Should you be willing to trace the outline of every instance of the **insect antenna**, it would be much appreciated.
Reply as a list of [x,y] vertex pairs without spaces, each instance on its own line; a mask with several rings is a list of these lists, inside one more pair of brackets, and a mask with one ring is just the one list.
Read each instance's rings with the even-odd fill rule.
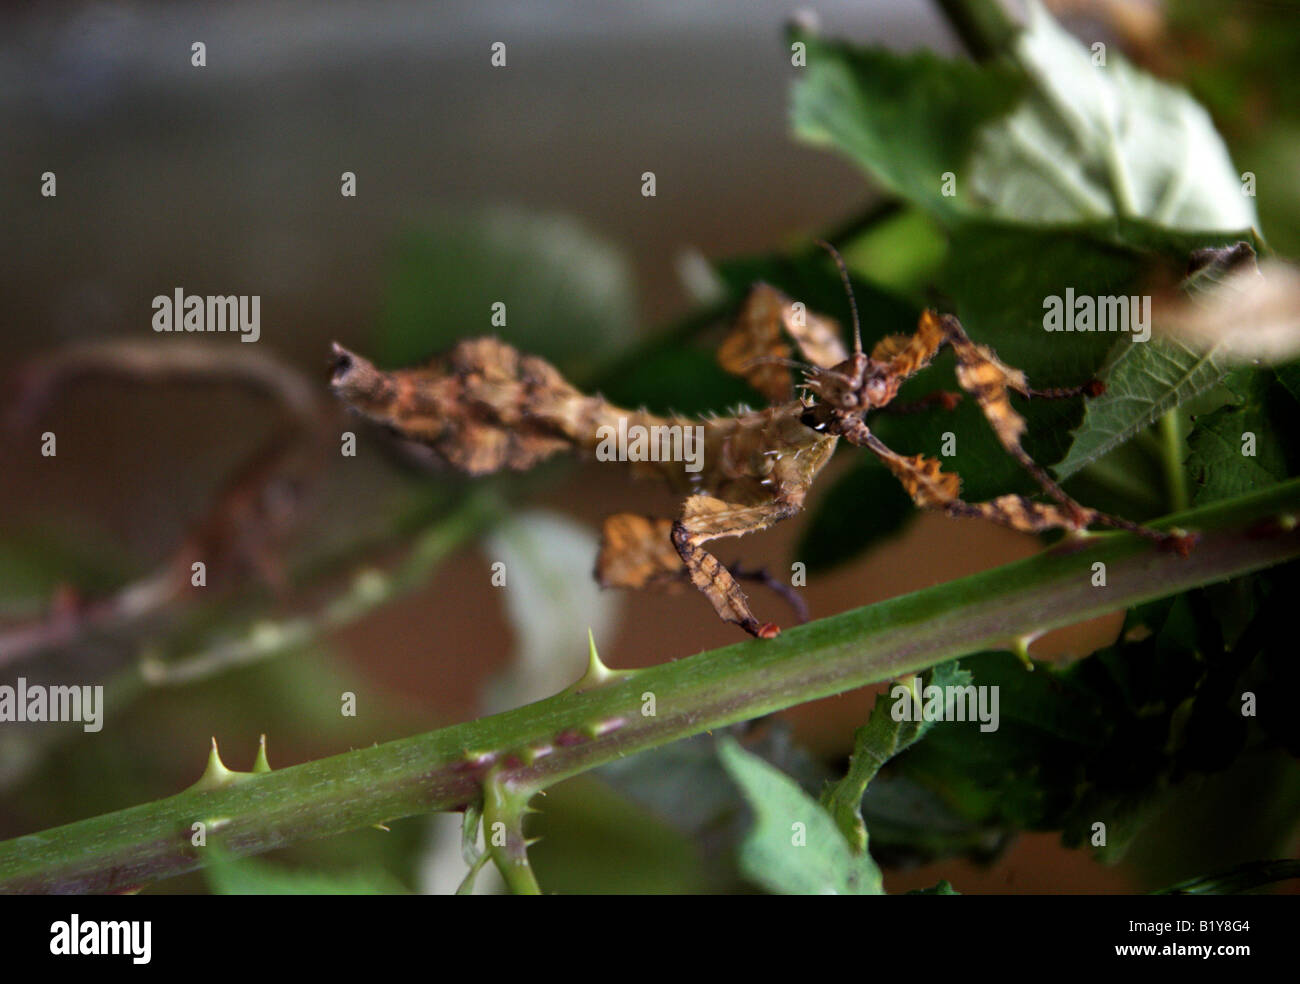
[[804,372],[812,371],[815,367],[807,363],[776,356],[760,356],[746,362],[739,368],[743,372],[747,372],[751,369],[764,365],[779,365]]
[[846,265],[841,255],[833,245],[826,241],[818,239],[814,241],[830,254],[837,266],[850,303],[854,332],[854,355],[862,355],[862,349],[859,318],[855,297]]

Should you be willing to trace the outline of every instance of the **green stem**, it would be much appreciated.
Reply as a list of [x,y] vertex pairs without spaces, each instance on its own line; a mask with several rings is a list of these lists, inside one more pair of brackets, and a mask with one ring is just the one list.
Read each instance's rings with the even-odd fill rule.
[[[531,793],[615,759],[739,721],[913,672],[972,652],[1013,647],[1018,637],[1038,633],[1300,557],[1300,480],[1293,480],[1164,521],[1201,532],[1201,540],[1187,557],[1155,550],[1144,540],[1117,533],[1067,540],[1029,559],[791,629],[774,640],[744,642],[628,674],[589,675],[591,682],[536,703],[494,716],[265,774],[244,776],[217,789],[198,790],[0,843],[0,892],[117,892],[200,867],[206,860],[189,839],[194,821],[220,822],[224,847],[237,855],[253,854],[420,813],[464,809],[481,801],[488,776],[521,794]],[[1092,586],[1096,563],[1106,564],[1106,587]]]
[[1138,474],[1106,456],[1088,464],[1078,473],[1079,477],[1106,489],[1122,498],[1133,507],[1149,508],[1151,512],[1158,512],[1166,506],[1166,497],[1160,494]]
[[1197,877],[1152,893],[1159,895],[1198,895],[1207,894],[1218,895],[1242,893],[1284,880],[1300,879],[1300,861],[1292,859],[1249,862],[1217,875]]
[[1021,26],[1009,10],[1004,0],[936,0],[937,5],[971,57],[977,61],[989,60],[1004,51]]
[[483,831],[488,850],[508,888],[515,895],[540,895],[541,891],[527,857],[527,843],[523,831],[523,821],[528,802],[535,790],[526,785],[519,786],[497,767],[484,782]]
[[1187,509],[1190,502],[1185,470],[1182,464],[1186,453],[1181,413],[1176,408],[1164,413],[1159,423],[1162,447],[1160,457],[1165,474],[1169,506],[1174,511],[1181,511]]

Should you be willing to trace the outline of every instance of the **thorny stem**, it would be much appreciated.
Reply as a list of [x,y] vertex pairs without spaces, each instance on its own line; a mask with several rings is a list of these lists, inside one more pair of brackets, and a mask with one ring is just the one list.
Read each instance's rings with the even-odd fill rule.
[[527,856],[528,843],[523,834],[523,821],[533,789],[516,787],[495,769],[484,781],[483,830],[487,849],[508,888],[515,895],[539,895],[541,892]]
[[[223,850],[244,856],[420,813],[463,809],[481,801],[488,777],[524,795],[618,758],[805,702],[911,673],[974,652],[1011,647],[1019,636],[1042,632],[1300,557],[1300,478],[1163,521],[1201,532],[1201,540],[1187,558],[1154,549],[1138,538],[1116,533],[1067,540],[1029,559],[788,630],[775,640],[745,642],[576,688],[503,714],[233,782],[216,789],[184,791],[176,796],[0,843],[0,892],[114,892],[202,867],[208,861],[189,836],[196,820],[220,821]],[[1106,566],[1106,587],[1092,586],[1096,563]],[[646,695],[654,695],[655,713],[645,716]]]

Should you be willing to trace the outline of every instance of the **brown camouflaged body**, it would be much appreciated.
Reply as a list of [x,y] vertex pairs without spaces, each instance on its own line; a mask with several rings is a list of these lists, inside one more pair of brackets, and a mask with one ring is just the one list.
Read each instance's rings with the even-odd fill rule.
[[[492,338],[467,339],[423,367],[385,372],[337,345],[333,389],[352,408],[403,436],[428,446],[453,467],[472,475],[530,467],[564,449],[593,454],[602,441],[602,428],[700,427],[704,444],[698,471],[682,460],[632,462],[634,471],[660,475],[684,500],[676,520],[620,514],[606,520],[595,574],[605,587],[672,588],[689,582],[707,596],[719,616],[762,638],[777,634],[777,626],[755,619],[733,573],[701,546],[708,541],[758,531],[801,511],[812,483],[842,437],[877,454],[920,507],[987,519],[1028,533],[1057,528],[1080,530],[1095,522],[1129,530],[1185,552],[1193,538],[1156,531],[1076,504],[1019,445],[1026,424],[1009,397],[1066,397],[1099,392],[1098,384],[1052,391],[1031,391],[1023,373],[1001,363],[990,349],[972,342],[955,318],[925,311],[914,335],[885,337],[867,357],[859,348],[849,355],[833,322],[811,314],[773,288],[759,284],[751,292],[718,355],[724,368],[743,377],[773,403],[767,408],[700,420],[629,411],[575,389],[548,363]],[[927,366],[945,343],[957,354],[957,383],[975,398],[1004,448],[1026,468],[1055,502],[1046,504],[1012,494],[979,504],[960,500],[960,477],[943,471],[937,459],[893,452],[871,433],[864,417],[891,404],[904,380]],[[805,398],[797,398],[785,336],[793,340],[803,358]],[[949,409],[958,397],[940,393]]]

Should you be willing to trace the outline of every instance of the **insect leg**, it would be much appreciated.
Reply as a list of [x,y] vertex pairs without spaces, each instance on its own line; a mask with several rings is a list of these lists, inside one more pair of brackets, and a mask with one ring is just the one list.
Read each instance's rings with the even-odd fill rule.
[[776,499],[756,505],[742,506],[705,495],[694,495],[685,500],[681,516],[671,527],[671,541],[685,565],[691,581],[709,600],[720,618],[739,625],[753,636],[770,639],[780,632],[774,623],[760,623],[753,615],[735,577],[717,558],[702,548],[703,543],[722,537],[738,536],[766,528],[798,511],[800,503],[789,499]]
[[958,361],[957,376],[959,384],[974,397],[1002,445],[1062,509],[1076,517],[1078,529],[1096,523],[1136,534],[1185,554],[1194,541],[1184,534],[1160,532],[1122,518],[1084,507],[1067,494],[1053,478],[1023,448],[1021,441],[1026,425],[1022,416],[1012,407],[1009,393],[1013,391],[1026,396],[1063,397],[1086,392],[1096,392],[1096,383],[1089,383],[1075,390],[1066,389],[1035,391],[1029,387],[1024,373],[1002,363],[991,349],[973,342],[955,317],[946,314],[939,318],[946,340],[952,345]]
[[851,443],[864,447],[875,453],[900,482],[916,504],[922,508],[937,509],[954,516],[979,517],[1025,532],[1038,532],[1054,528],[1073,530],[1084,528],[1092,520],[1091,511],[1079,506],[1080,513],[1065,510],[1058,506],[1034,502],[1021,496],[1009,495],[984,503],[972,504],[960,499],[960,479],[956,474],[944,472],[936,459],[919,456],[904,456],[890,449],[873,434],[860,419],[851,418],[845,422],[844,435]]
[[970,503],[959,498],[960,480],[957,475],[943,472],[937,460],[920,456],[904,456],[887,447],[858,418],[851,418],[843,423],[843,434],[851,443],[868,448],[879,457],[900,482],[918,506],[942,511],[954,517],[981,518],[1022,532],[1037,533],[1055,529],[1079,531],[1094,523],[1100,523],[1143,535],[1185,554],[1195,541],[1186,535],[1161,533],[1074,503],[1072,508],[1056,504],[1040,503],[1019,495],[1005,495],[982,503]]

